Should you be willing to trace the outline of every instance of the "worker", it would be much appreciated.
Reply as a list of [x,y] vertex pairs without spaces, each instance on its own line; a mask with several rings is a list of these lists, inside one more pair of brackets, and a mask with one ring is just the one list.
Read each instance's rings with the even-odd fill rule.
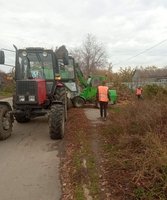
[[137,87],[136,91],[136,95],[138,99],[142,99],[142,94],[143,90],[141,86],[140,86],[138,87]]
[[90,75],[88,76],[87,85],[90,86],[91,86],[91,81],[92,79]]
[[102,85],[98,86],[97,93],[97,101],[99,102],[100,106],[100,117],[104,119],[104,120],[108,119],[106,118],[107,116],[107,110],[109,99],[110,98],[109,95],[109,89],[107,85],[106,87],[106,82],[104,81],[103,80]]

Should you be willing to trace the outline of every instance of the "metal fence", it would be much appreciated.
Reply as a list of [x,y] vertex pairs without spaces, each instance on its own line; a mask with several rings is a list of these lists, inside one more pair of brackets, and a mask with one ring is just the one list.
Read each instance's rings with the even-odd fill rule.
[[122,83],[128,87],[128,88],[133,89],[137,88],[138,86],[142,86],[142,87],[146,85],[156,85],[164,87],[167,87],[167,82],[156,82],[145,81],[141,82],[124,82]]

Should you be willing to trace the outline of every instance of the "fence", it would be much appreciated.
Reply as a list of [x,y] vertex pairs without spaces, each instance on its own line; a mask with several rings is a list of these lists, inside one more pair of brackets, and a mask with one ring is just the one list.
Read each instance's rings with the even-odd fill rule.
[[156,82],[144,81],[142,82],[124,82],[122,83],[128,87],[128,88],[133,89],[137,88],[138,86],[153,85],[155,84],[156,85],[164,87],[167,87],[167,82]]

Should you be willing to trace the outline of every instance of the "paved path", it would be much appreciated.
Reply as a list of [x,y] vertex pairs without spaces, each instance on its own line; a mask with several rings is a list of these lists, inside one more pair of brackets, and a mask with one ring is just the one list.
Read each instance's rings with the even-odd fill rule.
[[95,125],[100,123],[104,123],[104,122],[100,117],[100,110],[96,108],[84,108],[84,112],[85,112],[87,118]]
[[0,141],[0,200],[59,200],[61,195],[61,186],[59,178],[59,167],[60,161],[59,154],[61,147],[61,141],[54,141],[49,138],[48,130],[47,117],[40,117],[42,118],[37,118],[28,123],[20,124],[16,122],[14,123],[13,132],[11,137],[4,141]]

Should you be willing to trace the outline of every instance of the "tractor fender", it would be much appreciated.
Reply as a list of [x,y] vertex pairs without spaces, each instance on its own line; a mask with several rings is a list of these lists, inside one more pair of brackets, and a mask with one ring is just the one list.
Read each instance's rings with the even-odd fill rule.
[[11,106],[8,102],[4,101],[0,101],[0,105],[4,105],[8,107],[10,111],[11,110],[12,112],[12,107]]

